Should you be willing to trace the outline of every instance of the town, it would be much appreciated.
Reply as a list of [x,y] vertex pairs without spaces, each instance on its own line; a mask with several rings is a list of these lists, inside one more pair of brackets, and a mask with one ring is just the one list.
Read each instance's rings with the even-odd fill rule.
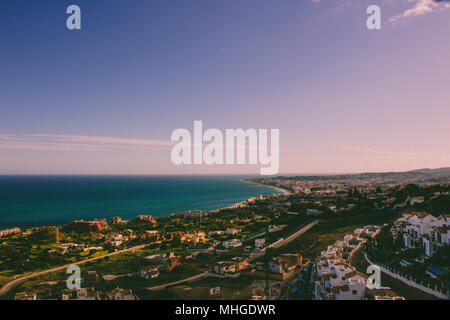
[[[390,176],[322,177],[286,177],[250,179],[249,183],[261,183],[285,190],[283,194],[254,197],[232,207],[209,211],[187,211],[172,214],[166,217],[154,217],[146,212],[128,221],[115,216],[110,222],[101,218],[91,221],[76,220],[61,226],[44,226],[25,229],[13,228],[0,231],[0,295],[4,298],[26,300],[47,299],[70,300],[202,299],[305,300],[378,300],[449,299],[450,227],[450,187],[447,179],[433,177],[432,181],[421,180],[420,173],[396,179]],[[67,269],[69,265],[77,265],[81,271],[81,288],[67,289]],[[370,264],[378,266],[382,273],[380,287],[369,289],[367,268]]]

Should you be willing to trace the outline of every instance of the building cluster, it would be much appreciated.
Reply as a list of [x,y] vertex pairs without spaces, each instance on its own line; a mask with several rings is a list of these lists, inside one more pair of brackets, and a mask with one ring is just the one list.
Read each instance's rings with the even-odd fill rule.
[[13,228],[2,230],[0,230],[0,238],[4,236],[11,235],[11,234],[20,233],[21,231],[21,229],[16,227],[17,228]]
[[103,238],[107,244],[117,247],[128,241],[132,240],[136,238],[136,236],[133,231],[133,230],[129,229],[127,230],[126,230],[121,233],[110,233],[103,236]]
[[170,215],[173,216],[177,216],[183,218],[200,218],[209,216],[212,212],[208,211],[194,210],[190,210],[181,212],[175,213]]
[[67,254],[65,253],[83,252],[93,250],[103,250],[103,247],[99,246],[89,246],[84,244],[80,244],[74,243],[70,242],[72,243],[61,243],[58,249],[54,249],[49,251],[49,252],[58,253],[62,255]]
[[314,298],[317,300],[364,300],[368,299],[383,300],[393,300],[404,299],[395,295],[387,288],[383,288],[375,290],[369,290],[366,286],[367,276],[357,271],[350,263],[354,255],[368,239],[370,237],[374,238],[382,229],[377,226],[365,226],[367,227],[355,229],[352,234],[347,234],[343,240],[338,240],[332,245],[328,246],[326,250],[322,251],[320,255],[315,261],[315,270],[313,274],[315,282]]
[[443,215],[436,217],[424,212],[414,212],[405,214],[400,219],[396,220],[391,230],[394,237],[394,239],[402,239],[404,247],[409,248],[424,248],[426,256],[430,257],[434,255],[442,246],[450,244],[450,214]]
[[229,260],[220,261],[216,264],[213,269],[216,274],[233,277],[233,276],[237,277],[242,273],[243,275],[258,278],[269,278],[273,280],[279,280],[284,281],[290,278],[301,270],[303,258],[300,254],[283,254],[272,258],[268,263],[258,262],[252,263],[251,258],[239,257],[235,257]]
[[136,222],[140,222],[147,223],[157,224],[157,222],[156,218],[150,215],[138,215],[135,220]]
[[159,272],[170,272],[176,267],[181,265],[181,255],[175,255],[173,252],[169,254],[158,254],[150,256],[144,258],[144,261],[147,265],[140,270],[141,277],[147,278],[156,278],[159,274]]
[[195,232],[179,232],[174,235],[174,238],[182,242],[192,243],[194,244],[199,243],[203,243],[207,241],[206,234],[205,232],[201,231],[197,231]]
[[93,288],[95,287],[88,287],[90,288],[68,289],[64,290],[61,296],[61,300],[136,300],[136,296],[133,293],[131,289],[122,289],[118,287],[110,291],[104,292],[98,291]]
[[231,274],[242,271],[248,267],[249,267],[249,262],[247,258],[239,257],[235,257],[231,259],[226,261],[219,261],[214,267],[214,272],[221,275]]
[[108,224],[106,220],[107,219],[96,219],[92,221],[76,220],[69,223],[65,226],[65,230],[73,231],[81,233],[96,232],[98,232],[104,230],[108,228]]
[[[72,289],[64,288],[58,298],[62,300],[135,300],[138,298],[133,293],[131,289],[122,289],[118,287],[111,290],[98,290],[96,288],[102,277],[95,271],[90,270],[84,273],[81,279],[81,287]],[[47,292],[43,291],[30,293],[24,292],[17,292],[14,300],[34,300],[41,299],[46,296]]]
[[[230,239],[232,240],[227,240],[222,242],[222,246],[226,249],[225,250],[242,246],[242,241],[238,239]],[[218,251],[220,251],[219,249]]]

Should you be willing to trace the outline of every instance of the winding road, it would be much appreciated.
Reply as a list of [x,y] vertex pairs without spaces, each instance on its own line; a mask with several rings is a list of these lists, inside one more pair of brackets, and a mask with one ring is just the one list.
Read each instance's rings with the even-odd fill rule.
[[91,258],[77,262],[53,268],[38,272],[36,272],[23,276],[19,277],[4,285],[0,290],[0,299],[5,299],[12,289],[16,288],[19,285],[25,281],[35,277],[57,271],[63,270],[67,268],[72,265],[80,265],[84,263],[101,259],[122,253],[127,252],[138,250],[146,246],[147,245],[141,245],[133,247],[117,251],[100,256]]

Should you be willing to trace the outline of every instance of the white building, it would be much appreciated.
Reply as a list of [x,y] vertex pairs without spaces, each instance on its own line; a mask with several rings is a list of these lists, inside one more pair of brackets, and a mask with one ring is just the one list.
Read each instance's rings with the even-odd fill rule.
[[260,238],[262,239],[255,239],[255,249],[260,249],[264,248],[266,243],[266,239],[264,238]]
[[242,246],[242,242],[240,240],[236,239],[231,239],[233,240],[229,240],[225,241],[222,243],[223,245],[226,249],[233,248],[237,247]]
[[241,229],[232,228],[228,228],[226,231],[226,234],[229,235],[235,235],[241,232]]
[[410,205],[413,206],[415,204],[419,204],[424,202],[424,198],[423,196],[420,196],[416,197],[411,197],[410,200]]
[[320,255],[316,260],[315,269],[315,290],[314,295],[316,300],[362,300],[367,299],[366,281],[367,277],[365,274],[359,272],[353,267],[349,265],[349,261],[353,255],[367,240],[359,236],[364,235],[375,236],[382,229],[378,226],[365,226],[367,227],[355,229],[353,234],[349,234],[345,235],[344,239],[336,241],[333,245],[328,246],[326,250],[322,251]]
[[148,279],[153,279],[158,277],[160,273],[157,266],[147,266],[141,269],[139,274],[141,278]]
[[406,214],[395,222],[392,231],[392,232],[395,239],[402,238],[404,246],[407,248],[419,248],[423,247],[426,255],[431,257],[441,246],[450,244],[450,215],[442,215],[438,217],[422,212]]
[[318,280],[315,283],[315,300],[363,300],[366,296],[366,280],[367,276],[358,272],[340,259],[332,259],[328,260],[324,259],[318,264],[317,271]]
[[268,267],[270,272],[278,273],[280,274],[287,273],[291,273],[295,271],[297,267],[301,266],[302,264],[302,256],[298,254],[283,254],[273,259],[269,262],[269,263]]

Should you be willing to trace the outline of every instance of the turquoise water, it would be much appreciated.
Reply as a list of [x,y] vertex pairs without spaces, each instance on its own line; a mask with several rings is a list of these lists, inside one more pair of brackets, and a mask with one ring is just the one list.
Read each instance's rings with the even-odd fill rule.
[[154,216],[163,216],[185,210],[210,210],[232,205],[253,196],[279,193],[275,189],[243,182],[244,176],[0,176],[0,229],[14,226],[23,227],[59,224],[78,219],[90,220],[96,218],[105,218],[109,221],[114,216],[120,216],[125,219],[133,218],[139,214],[150,214]]

